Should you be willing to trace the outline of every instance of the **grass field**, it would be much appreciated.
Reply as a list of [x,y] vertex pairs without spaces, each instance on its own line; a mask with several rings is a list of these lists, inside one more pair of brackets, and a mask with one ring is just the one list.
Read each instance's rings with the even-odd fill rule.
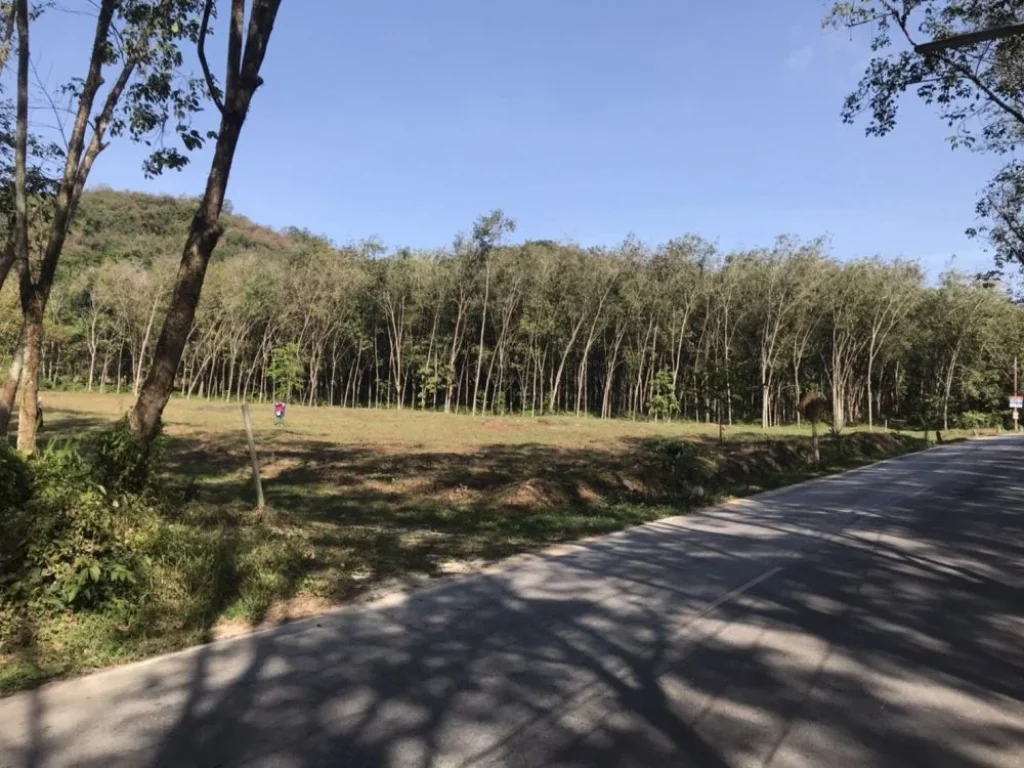
[[[793,427],[764,430],[749,425],[726,428],[724,445],[719,447],[717,425],[639,422],[561,416],[536,418],[463,416],[414,411],[290,407],[285,425],[274,425],[270,404],[251,406],[267,502],[279,524],[300,529],[309,539],[318,561],[302,588],[327,599],[345,599],[383,577],[412,574],[433,575],[543,544],[603,532],[671,513],[679,506],[711,499],[711,488],[673,487],[663,476],[665,459],[657,448],[669,440],[685,438],[714,453],[717,465],[727,457],[740,463],[727,469],[713,496],[743,495],[814,474],[804,455],[783,467],[758,463],[781,444],[808,440],[810,429]],[[247,513],[255,500],[240,408],[237,404],[175,399],[165,411],[169,472],[194,484],[191,495],[200,503]],[[68,435],[112,422],[131,406],[131,396],[55,392],[46,394],[46,435]]]
[[[165,474],[173,483],[185,484],[183,524],[207,531],[257,530],[268,539],[258,563],[260,589],[215,595],[194,613],[202,618],[178,631],[126,631],[112,623],[59,622],[38,632],[31,659],[19,659],[20,671],[0,681],[0,690],[200,642],[263,622],[287,620],[390,589],[473,570],[490,561],[549,544],[617,530],[732,496],[740,496],[921,447],[919,438],[856,434],[838,444],[824,439],[825,465],[820,471],[810,463],[809,430],[792,428],[769,430],[748,426],[728,427],[720,444],[716,425],[563,418],[476,417],[407,411],[290,407],[284,426],[274,426],[270,405],[251,405],[268,509],[257,513],[241,413],[238,404],[174,399],[164,414],[168,446]],[[132,405],[130,395],[45,392],[45,440],[77,435],[113,422]],[[281,541],[302,552],[300,565],[274,554]]]
[[[540,418],[478,417],[411,411],[290,407],[285,425],[275,426],[269,404],[251,406],[267,501],[276,522],[303,537],[316,564],[304,575],[301,592],[331,601],[346,600],[383,578],[437,576],[543,544],[604,532],[674,513],[678,508],[729,495],[743,495],[814,474],[805,458],[774,466],[759,464],[778,443],[809,437],[809,430],[793,427],[768,430],[747,426],[727,428],[723,447],[719,448],[717,425],[637,422],[560,416]],[[197,502],[244,514],[252,508],[255,499],[239,405],[216,402],[173,400],[165,412],[166,432],[170,438],[169,471],[190,479]],[[48,435],[70,434],[113,421],[131,406],[131,396],[51,392],[45,397]],[[656,448],[665,441],[683,437],[703,444],[720,465],[728,456],[737,466],[726,466],[719,483],[693,478],[700,488],[673,485],[666,477],[665,459]]]

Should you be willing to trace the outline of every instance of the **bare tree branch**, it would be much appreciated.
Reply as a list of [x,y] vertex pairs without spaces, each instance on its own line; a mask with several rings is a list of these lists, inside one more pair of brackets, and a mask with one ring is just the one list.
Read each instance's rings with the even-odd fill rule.
[[68,109],[61,110],[54,101],[51,94],[42,81],[34,62],[30,63],[32,74],[38,88],[43,95],[56,120],[56,129],[60,135],[66,153],[69,148],[69,143],[65,128],[64,121],[61,116],[61,112],[70,113]]
[[138,63],[137,58],[133,57],[127,60],[117,79],[110,89],[103,107],[96,119],[93,133],[89,146],[86,150],[77,174],[71,200],[71,214],[68,218],[69,227],[86,181],[92,166],[98,156],[107,146],[103,141],[107,130],[112,119],[115,108]]
[[224,104],[215,80],[209,66],[205,50],[205,44],[208,33],[209,22],[213,7],[214,0],[206,0],[200,27],[197,49],[200,62],[211,98],[222,115],[225,111]]

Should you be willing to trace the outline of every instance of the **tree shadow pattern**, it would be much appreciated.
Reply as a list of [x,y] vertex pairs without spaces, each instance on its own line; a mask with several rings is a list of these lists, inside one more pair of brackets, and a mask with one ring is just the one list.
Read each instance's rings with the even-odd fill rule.
[[[494,445],[472,452],[383,451],[369,446],[342,446],[329,441],[291,440],[283,435],[261,449],[266,499],[283,524],[294,524],[321,556],[318,591],[333,599],[347,599],[378,579],[409,573],[437,576],[450,561],[493,560],[540,546],[602,534],[702,506],[725,497],[748,494],[814,476],[807,440],[739,441],[721,446],[715,441],[693,441],[699,457],[682,460],[658,451],[660,440],[628,439],[623,450],[558,447],[538,444]],[[179,437],[171,441],[175,475],[193,477],[199,499],[210,504],[248,507],[252,498],[252,483],[241,437],[221,437],[203,440]],[[854,457],[834,455],[833,468],[907,447],[881,435],[862,435]]]
[[1024,481],[1017,480],[1022,443],[1006,440],[956,445],[756,500],[634,528],[504,569],[424,591],[399,602],[327,616],[0,701],[0,764],[18,766],[419,766],[452,765],[587,766],[990,766],[1017,766],[1024,735]]

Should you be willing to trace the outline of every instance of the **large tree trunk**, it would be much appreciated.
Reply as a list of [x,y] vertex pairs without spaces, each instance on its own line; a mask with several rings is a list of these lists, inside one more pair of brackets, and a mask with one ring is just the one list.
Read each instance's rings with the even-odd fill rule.
[[192,326],[210,258],[223,230],[219,220],[238,142],[254,92],[261,82],[259,72],[281,0],[254,0],[243,54],[244,0],[233,0],[228,46],[228,69],[220,129],[203,199],[193,219],[182,257],[166,318],[154,354],[152,364],[131,415],[132,428],[139,439],[149,443],[157,433],[162,413],[174,388],[175,375]]
[[[14,260],[19,263],[20,294],[23,316],[23,326],[19,346],[23,357],[20,370],[15,370],[19,365],[17,354],[8,383],[12,388],[4,401],[3,432],[5,437],[18,386],[28,371],[36,390],[42,334],[42,315],[31,289],[31,278],[29,266],[27,175],[28,91],[28,71],[30,63],[29,34],[29,13],[27,0],[17,0],[15,9],[19,39],[17,81],[17,118],[15,144],[15,207]],[[24,409],[19,414],[18,447],[29,446],[28,451],[34,450],[35,436],[35,400],[33,396],[31,430],[23,436],[22,423],[25,419]]]
[[25,313],[26,324],[24,362],[19,412],[17,447],[20,452],[30,454],[35,452],[37,445],[37,409],[38,387],[43,337],[43,303],[40,296],[35,295]]
[[210,257],[222,233],[219,217],[231,162],[237,142],[239,125],[229,134],[222,131],[204,199],[192,222],[168,311],[154,354],[153,361],[131,416],[132,427],[139,438],[148,442],[155,436],[162,412],[173,390],[174,380],[188,334],[191,329]]

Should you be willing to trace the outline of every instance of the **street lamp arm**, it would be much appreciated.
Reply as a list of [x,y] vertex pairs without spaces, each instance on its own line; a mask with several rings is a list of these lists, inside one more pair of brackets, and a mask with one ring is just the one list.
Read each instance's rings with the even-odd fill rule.
[[983,42],[1020,35],[1024,35],[1024,23],[1015,24],[993,27],[969,33],[943,38],[913,46],[916,53],[923,55],[935,55],[950,49],[960,48]]

